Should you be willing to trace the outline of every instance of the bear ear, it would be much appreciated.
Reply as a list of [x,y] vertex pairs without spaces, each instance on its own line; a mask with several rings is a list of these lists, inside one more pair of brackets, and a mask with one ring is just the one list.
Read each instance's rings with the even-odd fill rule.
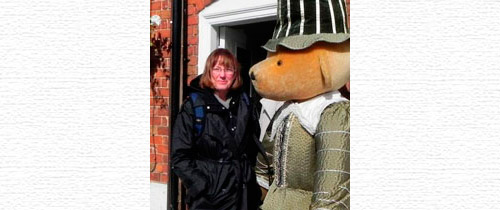
[[320,70],[322,78],[323,84],[325,87],[330,88],[332,87],[332,80],[333,82],[332,73],[333,72],[332,69],[333,67],[331,63],[332,61],[327,58],[329,57],[324,55],[326,54],[321,54],[323,55],[318,56],[319,60]]

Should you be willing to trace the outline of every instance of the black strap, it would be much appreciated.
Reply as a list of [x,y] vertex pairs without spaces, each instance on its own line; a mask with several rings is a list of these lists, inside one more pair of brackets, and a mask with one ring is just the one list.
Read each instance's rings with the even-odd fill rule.
[[193,106],[193,110],[195,117],[194,125],[195,133],[196,137],[199,137],[203,131],[204,127],[205,113],[204,106],[204,102],[201,98],[197,93],[194,92],[189,94],[191,102],[192,102]]

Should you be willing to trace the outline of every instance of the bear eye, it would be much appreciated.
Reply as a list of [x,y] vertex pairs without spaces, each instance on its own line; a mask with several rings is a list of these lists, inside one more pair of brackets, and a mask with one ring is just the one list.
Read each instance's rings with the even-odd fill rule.
[[282,65],[282,61],[280,60],[278,60],[277,65],[280,66]]

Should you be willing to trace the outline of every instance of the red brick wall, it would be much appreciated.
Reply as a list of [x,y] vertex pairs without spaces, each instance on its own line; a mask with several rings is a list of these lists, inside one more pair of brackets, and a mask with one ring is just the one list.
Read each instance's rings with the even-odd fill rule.
[[[169,98],[170,92],[169,85],[170,81],[171,59],[171,51],[168,49],[161,50],[163,60],[158,67],[154,68],[152,76],[152,82],[150,94],[150,169],[150,180],[163,183],[168,183],[168,160],[169,152],[170,132],[169,134],[171,120],[169,110]],[[157,15],[161,16],[161,25],[153,32],[152,36],[167,38],[169,43],[171,40],[172,25],[170,22],[172,18],[172,0],[150,0],[150,8],[151,6],[150,16]]]
[[[170,107],[169,103],[170,89],[169,89],[171,65],[171,51],[167,50],[162,50],[163,60],[158,67],[154,69],[152,76],[152,82],[150,94],[150,180],[162,183],[168,183],[168,164],[170,136],[170,127],[173,119],[170,119]],[[197,75],[198,49],[198,13],[215,0],[187,0],[187,57],[189,60],[187,72],[189,82]],[[172,30],[172,1],[174,0],[150,0],[151,7],[150,16],[157,15],[161,16],[161,23],[151,36],[166,38],[171,42]]]

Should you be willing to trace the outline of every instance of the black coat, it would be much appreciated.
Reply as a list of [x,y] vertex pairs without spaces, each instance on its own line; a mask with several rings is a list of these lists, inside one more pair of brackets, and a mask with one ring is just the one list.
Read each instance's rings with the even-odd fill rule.
[[[172,154],[173,172],[178,175],[187,189],[187,202],[190,210],[203,209],[232,209],[236,210],[257,209],[261,203],[260,198],[261,192],[256,181],[254,168],[258,149],[258,138],[259,132],[258,115],[244,100],[240,92],[229,93],[232,99],[228,110],[218,102],[212,91],[199,89],[195,86],[194,88],[205,103],[205,117],[204,128],[199,138],[195,138],[193,103],[189,100],[185,101],[175,122],[172,137]],[[190,84],[199,84],[196,79]]]

